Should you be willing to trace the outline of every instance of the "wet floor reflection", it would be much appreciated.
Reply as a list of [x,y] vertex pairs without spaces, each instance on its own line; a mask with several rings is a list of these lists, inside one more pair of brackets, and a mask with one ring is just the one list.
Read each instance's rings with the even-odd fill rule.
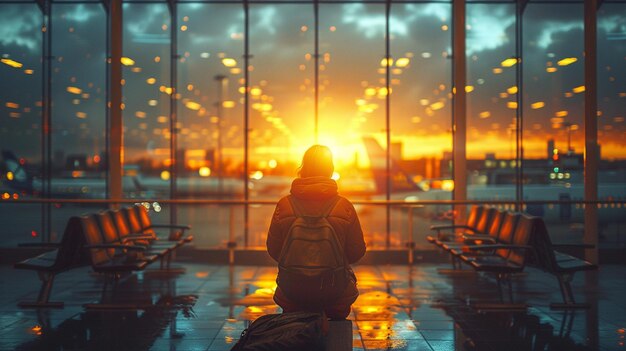
[[[494,297],[495,282],[476,275],[451,276],[439,274],[436,265],[412,266],[355,266],[360,293],[349,317],[353,327],[353,350],[605,350],[624,349],[624,306],[592,303],[591,309],[571,311],[550,311],[548,303],[559,298],[556,284],[534,274],[526,276],[517,297],[533,306],[523,313],[479,313],[468,305],[466,297],[471,296],[474,301],[488,301]],[[229,350],[249,323],[264,314],[281,313],[272,298],[276,285],[276,267],[208,266],[195,264],[187,266],[189,272],[169,282],[144,276],[130,279],[122,285],[117,298],[124,302],[139,301],[148,305],[145,310],[107,311],[86,311],[81,306],[99,296],[98,284],[90,277],[77,282],[67,283],[64,301],[76,300],[61,311],[46,310],[0,314],[0,349],[37,350],[81,349],[88,350]],[[597,289],[578,289],[586,294],[581,300],[598,301],[599,297],[611,293],[604,291],[600,296]],[[617,296],[610,301],[620,301]]]
[[46,310],[39,310],[38,323],[31,327],[32,334],[39,336],[33,340],[17,346],[15,350],[148,350],[157,339],[165,335],[170,338],[183,338],[185,334],[176,329],[176,316],[180,313],[183,318],[191,318],[195,316],[193,309],[197,297],[192,295],[183,296],[163,296],[151,306],[142,311],[136,310],[86,311],[64,321],[56,327],[52,327]]

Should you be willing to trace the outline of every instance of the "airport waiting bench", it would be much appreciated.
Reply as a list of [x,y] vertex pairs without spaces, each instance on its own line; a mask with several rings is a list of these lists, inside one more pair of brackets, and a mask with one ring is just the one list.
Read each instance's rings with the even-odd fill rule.
[[[550,308],[572,308],[587,307],[587,304],[576,304],[571,286],[572,278],[576,272],[597,269],[597,266],[579,258],[555,250],[564,247],[590,247],[585,245],[558,245],[552,244],[544,221],[540,218],[521,213],[516,213],[478,206],[472,206],[467,224],[462,226],[432,226],[433,230],[437,231],[437,237],[428,236],[427,240],[452,256],[453,268],[461,268],[461,264],[468,265],[476,271],[495,274],[501,303],[504,301],[504,284],[508,287],[508,298],[513,304],[513,291],[511,283],[511,277],[524,271],[527,266],[539,269],[556,277],[560,287],[563,303],[551,303]],[[442,234],[441,230],[459,230],[463,231]],[[479,231],[478,224],[482,220],[481,226]],[[488,228],[485,232],[481,232],[484,228]],[[501,304],[501,308],[508,307]]]
[[[21,244],[22,247],[50,248],[54,250],[15,264],[13,268],[37,271],[42,284],[37,301],[19,303],[19,307],[63,307],[63,303],[49,301],[55,275],[80,267],[90,266],[94,272],[104,275],[105,281],[103,292],[103,298],[108,284],[112,279],[116,286],[121,274],[143,270],[150,264],[159,260],[161,265],[159,272],[172,273],[180,272],[171,270],[170,263],[176,249],[193,240],[193,235],[185,235],[185,230],[191,230],[190,226],[174,225],[153,225],[146,208],[140,204],[118,210],[107,210],[99,213],[69,218],[60,243],[37,243]],[[164,228],[172,230],[167,236],[157,234],[154,228]]]

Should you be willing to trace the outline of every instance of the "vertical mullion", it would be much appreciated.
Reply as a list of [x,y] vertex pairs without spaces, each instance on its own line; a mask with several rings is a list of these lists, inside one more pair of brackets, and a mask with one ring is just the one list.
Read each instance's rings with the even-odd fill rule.
[[[42,174],[43,178],[42,187],[43,197],[47,199],[51,198],[51,131],[51,95],[52,47],[52,20],[51,1],[45,0],[41,4],[41,8],[43,16],[45,31],[42,42],[42,53],[45,57],[42,61],[42,127],[41,154]],[[50,241],[51,229],[51,203],[42,204],[42,236],[44,241]]]
[[386,86],[385,115],[386,148],[386,179],[387,183],[386,190],[386,198],[387,202],[386,207],[386,248],[390,249],[391,219],[391,209],[389,204],[391,192],[392,182],[390,168],[390,161],[391,154],[390,149],[391,145],[390,134],[390,98],[391,94],[390,83],[390,68],[391,64],[390,43],[390,20],[391,0],[386,0],[385,19],[385,54],[386,64],[385,79]]
[[[454,200],[467,200],[466,146],[466,94],[465,90],[466,82],[466,47],[465,14],[466,0],[453,0],[453,7],[453,85],[453,170],[454,190],[453,192]],[[466,209],[465,205],[456,205],[458,215],[454,217],[456,224],[464,222]]]
[[515,130],[516,142],[516,175],[515,179],[516,183],[515,187],[516,191],[515,208],[518,212],[522,210],[521,205],[523,202],[523,120],[523,98],[524,94],[523,83],[523,22],[524,0],[518,0],[516,3],[516,25],[515,38],[516,42],[515,47],[515,57],[517,61],[516,68],[516,85],[518,88],[516,98],[517,101]]
[[[170,95],[170,158],[170,199],[175,199],[177,195],[177,181],[178,169],[180,169],[179,160],[177,158],[177,97],[178,93],[177,84],[177,65],[179,56],[177,52],[177,34],[178,28],[177,23],[177,5],[175,0],[169,1],[170,25],[170,85],[172,93]],[[170,207],[170,222],[174,225],[177,221],[177,209],[176,204],[172,203]]]
[[314,66],[315,64],[314,73],[314,81],[315,79],[314,88],[314,143],[318,145],[319,131],[319,0],[315,0],[314,3],[314,43]]
[[249,166],[249,68],[249,61],[250,57],[249,52],[249,5],[248,0],[244,0],[244,51],[244,88],[245,92],[244,97],[244,170],[243,178],[244,182],[244,198],[245,202],[244,209],[244,247],[248,247],[249,237],[249,208],[248,204],[249,198],[248,180]]
[[[584,51],[585,55],[584,72],[585,85],[584,106],[584,129],[585,139],[584,162],[584,201],[598,201],[598,174],[599,156],[597,138],[597,12],[598,0],[587,0],[584,4]],[[598,209],[596,203],[587,203],[584,209],[584,243],[593,245],[593,248],[585,249],[585,259],[595,264],[598,264]]]
[[122,156],[123,140],[122,93],[122,73],[121,60],[123,48],[123,25],[122,0],[111,0],[109,12],[110,20],[110,46],[109,95],[110,99],[109,114],[109,145],[107,161],[108,165],[108,197],[114,199],[122,199],[122,193],[121,179],[122,175]]

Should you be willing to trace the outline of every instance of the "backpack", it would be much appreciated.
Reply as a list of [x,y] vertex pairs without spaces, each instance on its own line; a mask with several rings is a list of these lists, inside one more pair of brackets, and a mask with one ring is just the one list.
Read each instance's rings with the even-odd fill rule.
[[287,233],[279,259],[279,268],[277,282],[286,297],[296,303],[309,306],[309,310],[322,307],[334,301],[344,293],[348,282],[348,267],[343,248],[334,229],[327,218],[339,200],[338,196],[333,199],[321,215],[313,216],[304,213],[295,199],[289,195],[289,201],[294,211],[296,218]]
[[300,312],[291,312],[289,313],[264,315],[255,320],[248,328],[243,331],[239,340],[230,351],[317,351],[325,349],[322,329],[323,325],[322,315],[318,313]]

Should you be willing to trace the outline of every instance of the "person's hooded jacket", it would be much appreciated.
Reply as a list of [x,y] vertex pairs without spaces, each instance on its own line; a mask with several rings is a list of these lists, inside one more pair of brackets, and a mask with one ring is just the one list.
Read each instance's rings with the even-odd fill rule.
[[[344,197],[340,197],[327,219],[334,229],[343,248],[347,259],[349,263],[355,263],[365,254],[366,248],[360,223],[356,212],[351,202]],[[306,178],[297,178],[292,182],[291,193],[304,213],[321,215],[329,204],[332,198],[338,195],[336,181],[326,177],[308,177]],[[296,218],[292,207],[287,196],[279,200],[272,218],[267,239],[267,248],[271,257],[278,262],[287,233]]]

